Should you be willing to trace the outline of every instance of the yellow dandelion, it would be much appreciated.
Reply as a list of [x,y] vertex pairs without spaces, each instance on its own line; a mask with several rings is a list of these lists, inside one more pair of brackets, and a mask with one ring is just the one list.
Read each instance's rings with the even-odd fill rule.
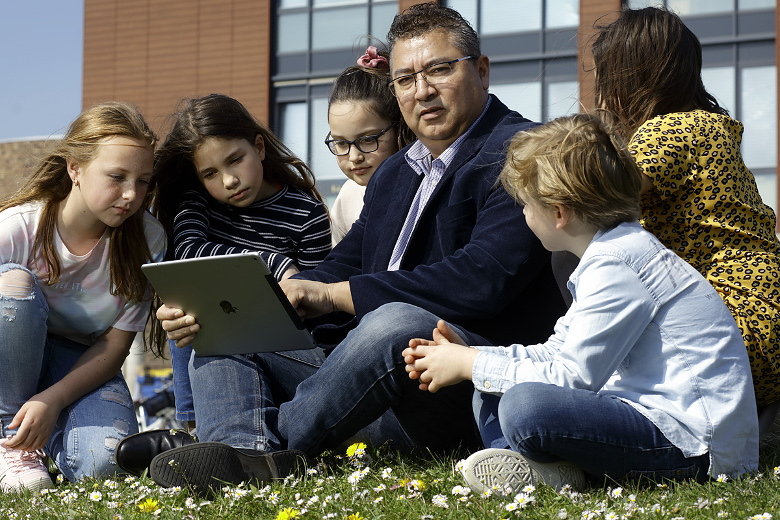
[[148,498],[142,502],[137,505],[139,509],[144,512],[153,512],[157,509],[158,503],[156,499]]
[[296,518],[300,516],[299,511],[289,507],[281,510],[277,515],[275,520],[291,520]]
[[360,442],[358,443],[354,443],[347,448],[346,452],[347,456],[352,457],[356,455],[361,456],[365,451],[366,447],[367,447],[365,443]]
[[355,513],[351,514],[346,517],[347,520],[365,520],[358,511]]
[[424,490],[426,486],[424,482],[417,479],[403,479],[399,481],[399,486],[411,489],[415,491],[420,491],[420,492]]

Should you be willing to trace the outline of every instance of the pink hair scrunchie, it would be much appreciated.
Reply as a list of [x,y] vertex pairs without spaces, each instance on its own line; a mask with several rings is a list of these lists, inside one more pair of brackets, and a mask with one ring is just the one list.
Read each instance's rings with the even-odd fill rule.
[[382,69],[389,69],[389,63],[386,57],[379,55],[377,47],[370,46],[366,49],[366,53],[357,60],[357,64],[364,67]]

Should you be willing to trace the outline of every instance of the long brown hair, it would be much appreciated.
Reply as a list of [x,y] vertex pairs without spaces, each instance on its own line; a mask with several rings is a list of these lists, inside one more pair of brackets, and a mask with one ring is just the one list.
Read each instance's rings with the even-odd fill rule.
[[699,40],[674,13],[664,9],[649,7],[636,10],[628,9],[622,12],[618,19],[609,25],[597,27],[600,32],[592,46],[596,75],[595,96],[596,106],[606,109],[603,115],[625,138],[630,138],[644,122],[656,116],[674,112],[698,109],[720,114],[729,115],[706,90],[701,79],[702,51]]
[[[122,102],[106,102],[92,106],[81,113],[69,126],[65,135],[52,152],[42,159],[34,173],[20,190],[0,203],[0,211],[29,202],[41,201],[45,203],[35,238],[32,253],[36,263],[42,261],[46,268],[38,270],[49,272],[48,285],[54,285],[59,279],[61,267],[54,243],[58,205],[71,191],[73,183],[67,172],[67,161],[85,166],[97,156],[100,143],[109,138],[119,136],[146,142],[153,148],[157,138],[148,126],[137,107]],[[153,181],[140,209],[116,228],[110,228],[109,257],[111,294],[121,296],[128,300],[141,301],[146,297],[147,281],[140,266],[152,259],[144,232],[144,212],[149,209],[154,188]]]
[[264,176],[271,180],[296,187],[322,201],[321,197],[315,187],[315,178],[308,166],[288,149],[271,131],[259,123],[238,100],[222,94],[212,94],[201,98],[184,100],[183,105],[172,117],[173,123],[171,131],[155,153],[154,177],[158,186],[158,193],[154,205],[156,215],[170,236],[173,229],[173,221],[183,193],[191,189],[204,193],[206,192],[197,178],[193,157],[196,150],[207,138],[234,139],[244,139],[253,145],[258,134],[263,137],[266,157],[263,161]]

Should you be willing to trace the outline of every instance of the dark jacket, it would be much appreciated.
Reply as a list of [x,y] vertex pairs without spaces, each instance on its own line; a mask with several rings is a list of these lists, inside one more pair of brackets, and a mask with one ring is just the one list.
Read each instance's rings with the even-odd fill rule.
[[489,109],[462,145],[441,179],[419,219],[398,271],[387,271],[393,249],[422,178],[408,164],[404,156],[405,149],[385,160],[372,177],[366,192],[364,210],[349,232],[319,266],[298,276],[329,283],[349,280],[357,319],[388,302],[406,302],[420,307],[496,344],[543,342],[552,333],[555,320],[565,313],[565,306],[552,274],[549,254],[526,225],[522,209],[496,182],[505,159],[507,146],[515,133],[535,125],[493,97]]

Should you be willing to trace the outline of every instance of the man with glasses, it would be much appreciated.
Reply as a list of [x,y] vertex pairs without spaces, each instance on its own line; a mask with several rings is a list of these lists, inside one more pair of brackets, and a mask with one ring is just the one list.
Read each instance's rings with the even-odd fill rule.
[[[219,485],[210,478],[233,482],[287,474],[284,448],[303,451],[310,457],[356,436],[378,442],[390,439],[400,444],[443,451],[480,445],[471,407],[473,386],[469,383],[452,386],[435,393],[424,392],[407,376],[401,353],[412,337],[429,337],[439,318],[449,321],[470,344],[534,343],[545,340],[565,308],[550,269],[550,257],[525,224],[522,211],[496,183],[511,136],[533,124],[488,94],[489,59],[480,52],[478,36],[456,11],[432,4],[414,6],[395,17],[388,36],[391,52],[392,89],[404,118],[419,140],[383,162],[368,185],[363,213],[347,235],[320,266],[281,283],[288,298],[302,316],[324,322],[312,331],[323,349],[219,358],[194,357],[190,369],[199,439],[221,443],[195,444],[160,454],[152,462],[151,475],[160,485]],[[191,317],[174,318],[172,310],[164,308],[159,314],[171,339],[189,343],[197,329]],[[340,154],[354,144],[370,148],[373,143],[335,141],[328,144]],[[203,460],[220,461],[205,472]],[[241,381],[239,397],[232,381]]]

